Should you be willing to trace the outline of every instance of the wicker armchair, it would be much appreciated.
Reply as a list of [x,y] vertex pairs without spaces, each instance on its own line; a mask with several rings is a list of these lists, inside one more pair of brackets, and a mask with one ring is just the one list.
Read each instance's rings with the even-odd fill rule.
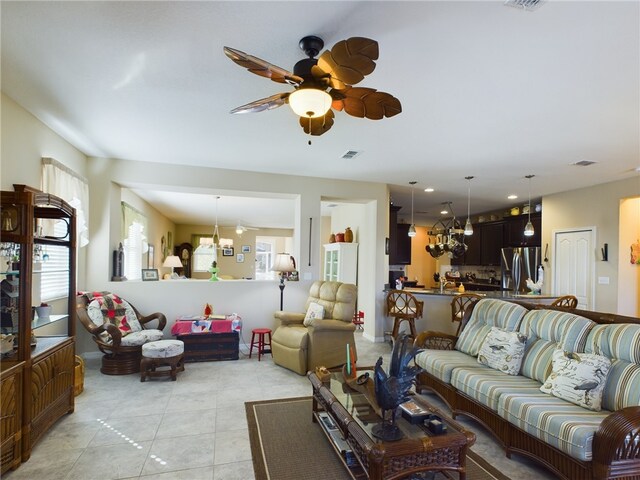
[[[161,313],[156,313],[146,316],[142,316],[137,309],[124,300],[117,297],[119,309],[123,310],[125,320],[131,327],[124,328],[122,324],[107,318],[100,312],[99,299],[114,297],[110,292],[96,292],[78,295],[76,299],[76,310],[79,321],[92,336],[99,349],[103,354],[101,372],[107,375],[123,375],[140,372],[140,367],[142,344],[161,339],[166,325],[166,316]],[[149,324],[157,320],[155,329]]]

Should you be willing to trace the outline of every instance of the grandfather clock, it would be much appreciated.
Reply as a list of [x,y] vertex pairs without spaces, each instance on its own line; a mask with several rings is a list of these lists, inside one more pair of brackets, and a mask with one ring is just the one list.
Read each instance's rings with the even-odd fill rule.
[[193,248],[190,243],[183,243],[178,246],[174,247],[174,254],[180,258],[183,268],[176,268],[176,270],[179,274],[191,279],[192,271],[192,260]]

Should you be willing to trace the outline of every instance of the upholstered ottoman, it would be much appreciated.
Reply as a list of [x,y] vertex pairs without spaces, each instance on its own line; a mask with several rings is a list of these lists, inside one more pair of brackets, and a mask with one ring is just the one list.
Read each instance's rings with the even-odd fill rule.
[[[170,376],[172,381],[176,381],[176,375],[178,371],[184,371],[183,352],[184,354],[184,343],[179,340],[159,340],[142,345],[142,359],[140,364],[141,378],[141,382],[145,381],[147,376],[153,377],[166,376]],[[156,371],[156,367],[167,366],[171,368]]]

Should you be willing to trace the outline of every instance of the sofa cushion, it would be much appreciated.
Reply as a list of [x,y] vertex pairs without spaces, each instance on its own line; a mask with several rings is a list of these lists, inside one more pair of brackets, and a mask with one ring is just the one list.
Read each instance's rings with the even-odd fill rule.
[[310,302],[303,322],[304,326],[309,326],[312,320],[317,319],[322,319],[324,315],[324,307],[319,304],[314,302]]
[[604,387],[611,364],[609,359],[601,355],[584,353],[579,354],[565,351],[561,349],[556,349],[553,354],[553,365],[552,372],[540,388],[542,392],[551,394],[585,408],[595,411],[600,411]]
[[525,377],[510,375],[488,367],[476,365],[476,368],[459,367],[454,370],[451,376],[451,385],[472,398],[495,411],[497,411],[499,398],[504,393],[520,392],[524,394],[539,394],[540,383]]
[[455,349],[476,357],[484,339],[493,326],[498,327],[507,331],[513,331],[517,329],[527,310],[523,307],[517,304],[495,299],[481,299],[475,304],[470,318],[460,335],[456,343]]
[[595,325],[593,321],[570,313],[551,310],[532,310],[526,314],[522,321],[519,331],[528,337],[521,369],[522,375],[537,380],[541,383],[545,381],[551,372],[552,354],[559,344],[565,350],[571,352],[582,352],[589,332]]
[[594,434],[605,417],[611,413],[607,411],[595,412],[578,406],[559,398],[541,393],[536,394],[516,392],[505,392],[500,396],[498,404],[498,414],[505,419],[522,430],[551,445],[579,460],[588,461],[592,460],[592,445]]
[[134,310],[129,303],[115,294],[106,293],[103,295],[95,295],[87,307],[87,314],[94,324],[100,326],[108,322],[117,326],[124,337],[130,333],[142,330],[142,327],[138,320]]
[[471,368],[480,367],[475,358],[471,356],[456,350],[425,350],[416,355],[415,359],[415,363],[430,374],[444,382],[450,383],[452,371],[456,368],[463,367]]
[[612,325],[598,325],[591,330],[584,352],[604,355],[612,360],[612,364],[603,394],[603,408],[609,410],[618,410],[626,407],[640,405],[640,325],[634,324],[616,324]]
[[487,336],[486,336],[478,354],[477,361],[494,369],[501,371],[510,375],[518,375],[523,357],[526,337],[518,332],[508,332],[493,326]]

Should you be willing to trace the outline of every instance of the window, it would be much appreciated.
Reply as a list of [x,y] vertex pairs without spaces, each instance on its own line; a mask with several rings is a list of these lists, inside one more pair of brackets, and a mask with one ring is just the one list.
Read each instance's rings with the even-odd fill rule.
[[213,261],[217,261],[217,252],[213,244],[213,238],[209,235],[202,235],[194,234],[192,237],[192,244],[197,246],[193,253],[193,272],[208,272],[210,267],[212,266]]
[[137,280],[141,279],[142,260],[144,255],[148,250],[148,246],[144,233],[146,229],[147,220],[144,214],[125,202],[122,202],[122,234],[124,253],[124,274],[128,280]]
[[274,250],[274,244],[267,242],[256,241],[256,279],[272,279],[276,278],[276,273],[271,270],[273,264],[274,256],[273,252]]
[[[42,250],[42,265],[40,279],[41,284],[40,289],[41,302],[47,302],[56,299],[68,297],[69,285],[69,249],[62,246],[57,246],[45,245]],[[53,226],[53,236],[60,238],[65,238],[68,232],[66,221],[57,221]]]

